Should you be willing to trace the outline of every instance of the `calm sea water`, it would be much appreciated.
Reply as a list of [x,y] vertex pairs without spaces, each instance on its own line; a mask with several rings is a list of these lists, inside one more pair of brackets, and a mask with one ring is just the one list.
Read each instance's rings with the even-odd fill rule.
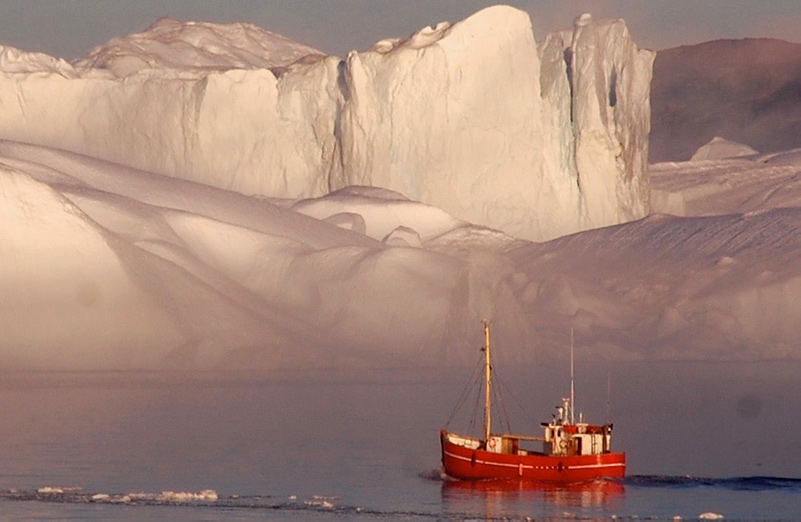
[[[438,431],[451,413],[467,380],[465,370],[254,374],[240,373],[0,373],[0,442],[0,514],[14,518],[144,519],[155,518],[203,520],[265,518],[368,518],[476,519],[542,517],[565,518],[696,518],[707,512],[731,518],[798,518],[801,514],[801,387],[797,362],[748,364],[624,364],[578,372],[577,403],[590,420],[614,419],[616,449],[627,451],[629,476],[623,482],[600,482],[579,487],[551,487],[496,483],[468,484],[444,480],[439,471]],[[566,389],[559,368],[538,367],[506,378],[508,412],[515,419],[514,431],[536,431]],[[613,382],[607,408],[607,373]]]

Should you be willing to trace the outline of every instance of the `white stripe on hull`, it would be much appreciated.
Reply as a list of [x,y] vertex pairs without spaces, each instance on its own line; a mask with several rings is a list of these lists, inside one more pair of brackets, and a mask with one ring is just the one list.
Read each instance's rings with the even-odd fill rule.
[[[536,466],[520,463],[516,464],[510,463],[504,463],[475,459],[476,464],[488,465],[492,466],[528,469],[551,470],[559,469],[558,465],[552,466]],[[594,464],[574,465],[567,465],[562,462],[562,470],[573,469],[608,468],[609,467],[622,467],[626,465],[623,463]],[[460,460],[471,462],[473,461],[472,456],[470,458],[448,452],[446,449],[445,454],[450,457]]]

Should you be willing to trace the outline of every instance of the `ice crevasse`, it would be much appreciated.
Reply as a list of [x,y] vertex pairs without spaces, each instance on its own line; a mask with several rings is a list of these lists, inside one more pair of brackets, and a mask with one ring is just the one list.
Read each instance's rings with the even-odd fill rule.
[[[649,211],[648,138],[650,127],[649,90],[654,53],[635,46],[623,21],[594,21],[587,14],[577,18],[572,29],[552,34],[537,44],[528,13],[506,6],[493,6],[460,22],[425,28],[406,39],[383,40],[364,52],[350,52],[345,59],[305,50],[303,57],[289,64],[244,51],[182,65],[163,59],[149,59],[147,53],[159,46],[139,45],[137,53],[121,45],[74,64],[8,48],[0,50],[0,138],[64,149],[149,171],[249,194],[296,199],[320,196],[349,185],[368,185],[390,189],[442,209],[463,220],[495,228],[520,238],[543,240],[586,229],[644,217]],[[236,27],[237,45],[254,47],[271,34]],[[141,43],[156,34],[153,29],[136,36]],[[217,37],[224,38],[227,26],[216,26]]]

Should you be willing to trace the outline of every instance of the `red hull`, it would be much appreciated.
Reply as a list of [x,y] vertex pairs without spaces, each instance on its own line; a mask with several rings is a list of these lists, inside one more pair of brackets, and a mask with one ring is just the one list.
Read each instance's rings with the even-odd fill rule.
[[514,479],[541,482],[570,483],[584,482],[602,478],[624,477],[625,473],[625,453],[606,453],[595,455],[552,456],[544,455],[518,455],[490,452],[478,449],[472,449],[455,444],[448,440],[447,434],[443,429],[440,433],[442,452],[442,462],[446,474],[457,479],[468,480],[491,479]]

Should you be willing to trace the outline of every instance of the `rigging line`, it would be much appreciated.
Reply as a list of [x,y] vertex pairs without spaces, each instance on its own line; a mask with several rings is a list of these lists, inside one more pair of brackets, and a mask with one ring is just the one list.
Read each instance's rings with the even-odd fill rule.
[[522,403],[512,391],[505,381],[498,376],[496,371],[496,376],[497,376],[499,385],[504,388],[506,393],[511,397],[516,405],[521,411],[528,420],[531,424],[532,423],[535,427],[538,423],[537,419],[532,415],[530,411],[525,408]]
[[469,432],[473,432],[475,427],[478,416],[478,412],[480,408],[482,394],[484,387],[483,379],[479,379],[478,393],[476,393],[476,400],[473,411],[469,427]]
[[478,361],[473,371],[464,388],[455,408],[454,409],[448,419],[445,426],[447,428],[455,416],[460,410],[469,397],[472,390],[478,382],[477,376],[478,369],[481,365],[481,358],[479,357]]
[[[468,433],[474,433],[479,416],[479,411],[481,411],[482,396],[484,395],[484,380],[480,374],[476,376],[476,382],[478,390],[476,394],[476,402],[473,406],[473,413],[470,419],[470,424],[468,427]],[[484,369],[484,356],[480,354],[476,368],[481,368],[482,373]],[[483,349],[480,351],[483,353]]]
[[510,421],[510,417],[506,409],[504,399],[499,389],[497,392],[500,406],[503,414],[503,421],[505,421],[508,433],[512,433]]
[[507,391],[510,391],[508,386],[506,384],[501,378],[497,371],[493,370],[494,375],[495,373],[495,378],[498,382],[499,386],[495,387],[495,392],[498,396],[498,403],[501,407],[501,411],[503,412],[503,420],[506,421],[506,428],[508,433],[512,433],[512,425],[509,421],[509,412],[506,411],[506,403],[503,399],[503,393],[501,392],[501,388],[506,388]]
[[[465,399],[464,403],[466,403],[469,396],[475,394],[477,403],[480,399],[481,393],[481,385],[478,378],[473,384],[468,395]],[[468,432],[472,432],[478,417],[478,413],[477,411],[478,407],[476,403],[470,413],[468,423]]]

